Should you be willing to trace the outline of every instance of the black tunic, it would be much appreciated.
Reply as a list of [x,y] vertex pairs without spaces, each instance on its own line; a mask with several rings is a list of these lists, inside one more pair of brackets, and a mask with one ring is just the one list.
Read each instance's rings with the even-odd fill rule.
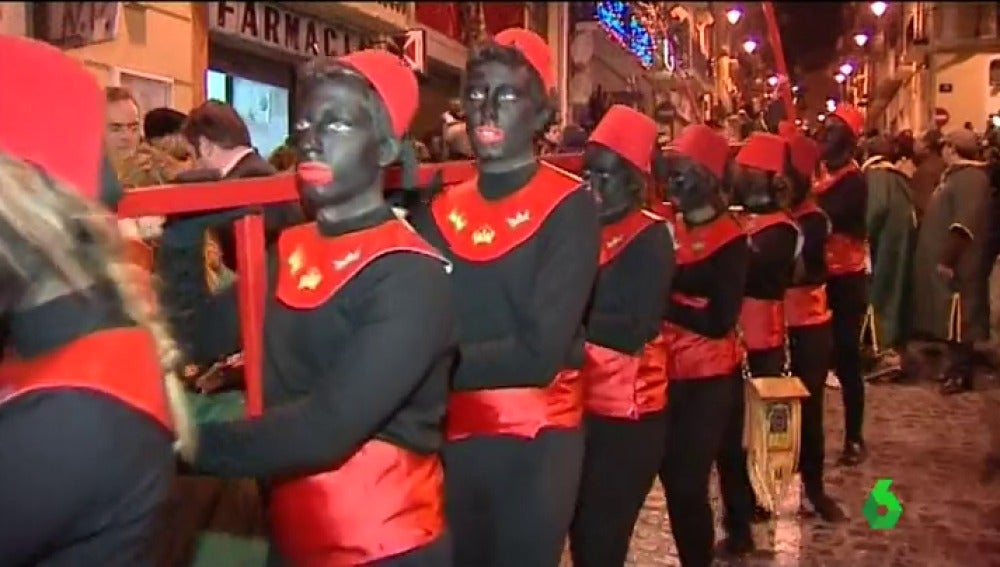
[[660,332],[663,311],[670,289],[675,266],[672,237],[665,223],[658,223],[644,229],[610,262],[600,269],[586,324],[587,341],[628,354],[636,353]]
[[793,285],[798,286],[819,285],[825,283],[827,276],[827,271],[825,253],[825,246],[829,225],[827,217],[819,210],[801,215],[797,220],[803,239],[802,249],[800,255],[802,269],[795,274]]
[[783,300],[785,291],[791,280],[799,234],[794,227],[785,222],[762,229],[751,237],[752,246],[746,283],[746,297],[763,300]]
[[[424,455],[440,449],[449,373],[454,357],[455,332],[446,273],[440,261],[418,254],[394,253],[375,259],[320,308],[305,311],[288,308],[269,293],[264,330],[264,412],[261,417],[245,421],[201,425],[197,469],[219,476],[267,476],[308,473],[333,468],[351,456],[363,444],[375,437]],[[354,231],[395,219],[390,210],[384,208],[362,225],[351,226]],[[273,291],[277,266],[272,255],[270,287]]]
[[867,204],[867,190],[863,175],[859,171],[847,173],[828,189],[818,196],[817,203],[826,213],[830,220],[832,232],[847,235],[859,240],[864,240],[867,236],[866,216]]
[[673,282],[673,291],[690,296],[705,297],[708,301],[706,309],[700,309],[689,306],[672,299],[667,304],[664,318],[671,323],[708,338],[720,340],[735,329],[741,310],[750,259],[750,251],[747,238],[735,238],[722,246],[707,258],[694,263],[678,265]]
[[[428,207],[415,208],[411,218],[416,229],[433,245],[443,251],[454,264],[452,276],[453,299],[460,325],[460,356],[453,385],[453,389],[462,391],[518,387],[543,387],[549,385],[560,370],[582,367],[584,338],[583,322],[585,309],[597,271],[600,231],[595,200],[590,192],[581,186],[559,204],[534,235],[506,255],[489,262],[470,262],[449,252],[448,246]],[[487,200],[498,200],[519,190],[539,189],[527,187],[539,165],[533,164],[520,170],[501,174],[479,174],[479,190]]]

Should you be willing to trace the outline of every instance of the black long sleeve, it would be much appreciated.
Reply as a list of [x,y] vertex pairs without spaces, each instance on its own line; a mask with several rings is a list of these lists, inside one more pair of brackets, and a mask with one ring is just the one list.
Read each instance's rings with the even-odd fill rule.
[[741,310],[750,258],[750,250],[746,238],[736,238],[720,248],[709,258],[695,264],[679,267],[674,283],[674,291],[708,298],[707,308],[699,309],[683,304],[673,299],[669,301],[666,311],[666,319],[671,322],[703,336],[711,338],[723,338],[735,328]]
[[[372,438],[419,388],[423,380],[453,342],[455,329],[446,275],[437,261],[413,254],[391,254],[368,266],[357,278],[365,277],[355,288],[362,291],[348,302],[351,328],[343,343],[336,345],[337,355],[323,378],[312,382],[317,385],[304,397],[270,408],[260,417],[245,421],[205,424],[200,429],[197,469],[214,475],[264,477],[327,468],[346,459],[364,443]],[[317,310],[344,310],[346,305],[328,303]],[[312,318],[299,324],[324,320],[324,315],[311,312]],[[308,331],[311,336],[322,337],[323,327]]]
[[845,234],[863,239],[867,232],[866,222],[867,194],[866,184],[863,176],[859,173],[849,173],[841,179],[826,191],[818,196],[817,203],[826,213],[830,220],[833,232]]
[[749,258],[745,295],[752,298],[770,300],[782,299],[785,291],[791,279],[799,233],[793,225],[781,224],[763,229],[751,236],[752,249]]
[[643,230],[612,262],[601,269],[595,290],[593,304],[587,320],[587,337],[590,342],[626,353],[636,353],[659,332],[662,313],[669,293],[675,265],[672,236],[666,225],[660,222]]
[[816,285],[824,283],[827,277],[827,271],[825,255],[825,246],[828,230],[828,221],[824,215],[815,212],[804,215],[798,219],[799,226],[803,236],[803,247],[800,255],[801,269],[797,270],[793,285]]
[[585,311],[597,271],[599,251],[599,228],[595,201],[588,190],[578,189],[564,200],[549,216],[535,238],[541,239],[537,266],[531,276],[533,283],[528,297],[518,298],[515,306],[519,329],[504,336],[483,340],[462,342],[460,346],[461,357],[455,381],[456,389],[466,385],[479,390],[486,379],[493,388],[548,385],[560,370],[564,369],[573,342],[580,337]]

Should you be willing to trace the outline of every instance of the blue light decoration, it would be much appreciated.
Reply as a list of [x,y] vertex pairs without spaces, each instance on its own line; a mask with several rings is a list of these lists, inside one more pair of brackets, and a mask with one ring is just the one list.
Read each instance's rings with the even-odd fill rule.
[[627,2],[615,1],[596,2],[595,13],[596,19],[608,35],[624,48],[635,56],[644,68],[651,68],[655,61],[654,51],[655,43],[652,37],[637,15],[632,12]]

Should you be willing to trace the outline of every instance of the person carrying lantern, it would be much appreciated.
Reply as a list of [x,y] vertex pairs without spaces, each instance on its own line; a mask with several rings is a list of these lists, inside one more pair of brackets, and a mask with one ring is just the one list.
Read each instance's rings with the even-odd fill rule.
[[677,268],[664,314],[663,330],[667,346],[668,392],[670,403],[665,451],[659,474],[666,491],[667,508],[681,563],[684,567],[709,567],[714,557],[714,519],[707,495],[712,464],[739,459],[743,444],[727,426],[742,396],[743,381],[739,371],[743,353],[737,331],[750,255],[747,237],[738,222],[727,212],[722,187],[728,180],[729,147],[726,139],[705,125],[688,126],[676,140],[670,160],[658,168],[658,175],[668,177],[670,196],[680,216],[675,226]]
[[785,319],[788,331],[792,373],[802,381],[810,395],[802,401],[801,444],[799,466],[806,498],[820,517],[827,522],[841,522],[846,518],[838,504],[826,493],[823,480],[825,451],[824,415],[825,382],[829,367],[832,342],[831,331],[831,313],[827,303],[825,245],[830,229],[829,219],[810,194],[819,159],[819,146],[812,140],[795,130],[786,135],[789,144],[792,169],[789,173],[791,196],[789,207],[802,235],[802,248],[794,270],[791,284],[785,292],[784,301]]

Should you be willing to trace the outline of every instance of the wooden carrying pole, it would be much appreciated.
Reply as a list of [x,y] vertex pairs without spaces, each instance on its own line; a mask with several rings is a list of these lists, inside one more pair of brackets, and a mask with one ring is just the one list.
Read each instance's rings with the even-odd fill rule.
[[791,88],[791,79],[785,58],[774,2],[763,2],[762,7],[767,27],[769,39],[778,73],[783,79],[779,84],[779,92],[785,106],[786,118],[793,121],[796,117]]

